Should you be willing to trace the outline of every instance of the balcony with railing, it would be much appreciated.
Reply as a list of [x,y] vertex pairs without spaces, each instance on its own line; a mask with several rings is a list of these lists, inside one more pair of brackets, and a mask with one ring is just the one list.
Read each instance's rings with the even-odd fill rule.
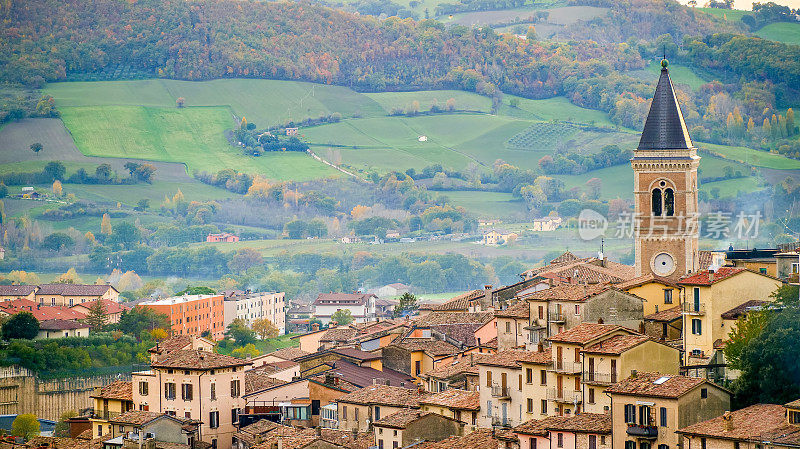
[[549,314],[549,321],[552,323],[563,323],[566,321],[565,314],[558,312],[553,312]]
[[510,389],[508,386],[496,385],[491,386],[491,393],[492,397],[500,399],[510,399]]
[[654,439],[658,437],[658,427],[651,425],[635,425],[629,424],[626,433],[631,436],[642,438]]
[[121,414],[119,412],[104,410],[99,410],[101,411],[96,411],[92,413],[92,419],[105,420],[109,420],[117,417]]
[[706,307],[705,303],[698,303],[696,305],[693,301],[683,302],[683,313],[691,315],[706,315]]
[[578,374],[582,372],[582,364],[579,362],[571,362],[557,359],[553,366],[551,370],[559,373],[572,374]]
[[619,382],[619,377],[617,373],[593,372],[587,371],[582,373],[582,382],[586,384],[599,385],[610,385]]
[[581,392],[572,390],[568,388],[559,389],[557,388],[548,388],[546,395],[546,399],[557,402],[573,404],[582,403],[582,397]]

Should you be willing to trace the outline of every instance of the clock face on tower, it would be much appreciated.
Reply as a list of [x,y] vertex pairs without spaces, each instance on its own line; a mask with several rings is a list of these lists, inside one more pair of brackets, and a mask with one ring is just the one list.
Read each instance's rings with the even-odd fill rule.
[[652,263],[652,269],[655,274],[662,276],[667,276],[673,273],[675,269],[675,260],[670,254],[666,253],[659,253],[653,258]]

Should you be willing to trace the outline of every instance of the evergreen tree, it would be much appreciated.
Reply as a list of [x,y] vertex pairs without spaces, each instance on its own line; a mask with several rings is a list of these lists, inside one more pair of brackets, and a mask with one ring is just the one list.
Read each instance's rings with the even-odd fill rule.
[[5,321],[0,332],[4,340],[21,339],[31,339],[35,338],[39,330],[39,321],[29,312],[19,312]]
[[101,300],[97,300],[89,309],[89,312],[87,316],[84,320],[85,324],[89,325],[92,331],[95,332],[102,330],[104,326],[108,323],[107,309]]
[[101,225],[100,229],[101,233],[107,235],[111,235],[112,233],[112,228],[110,220],[110,215],[109,217],[108,213],[104,213],[101,220]]
[[414,313],[418,309],[417,298],[413,293],[405,292],[401,297],[397,306],[393,310],[393,318],[401,317],[407,315]]

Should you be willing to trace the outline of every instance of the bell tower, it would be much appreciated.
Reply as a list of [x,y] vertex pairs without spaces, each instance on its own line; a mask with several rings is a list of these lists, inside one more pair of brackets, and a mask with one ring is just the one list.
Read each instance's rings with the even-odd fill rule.
[[661,73],[638,146],[631,161],[634,177],[635,217],[635,270],[637,276],[652,273],[659,276],[675,279],[698,270],[698,184],[697,171],[700,159],[688,133],[668,70],[668,62],[665,58],[661,63]]

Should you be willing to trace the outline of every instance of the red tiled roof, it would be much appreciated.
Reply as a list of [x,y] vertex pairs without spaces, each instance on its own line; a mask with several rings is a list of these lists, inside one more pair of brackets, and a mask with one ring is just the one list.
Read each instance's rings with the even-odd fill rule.
[[552,260],[550,262],[551,265],[557,264],[561,264],[567,262],[571,262],[579,259],[575,255],[569,251],[564,252],[564,253]]
[[[100,299],[99,301],[102,303],[107,314],[117,314],[131,309],[117,302],[106,299]],[[72,307],[73,308],[84,308],[90,310],[98,301],[91,301],[85,303],[79,304]]]
[[132,381],[115,381],[101,388],[97,394],[92,394],[90,397],[96,398],[132,401]]
[[800,445],[800,428],[787,424],[784,406],[773,404],[757,404],[729,413],[730,425],[727,429],[723,416],[700,422],[678,430],[677,433],[704,437],[750,441],[758,443],[769,441],[771,446],[779,447]]
[[83,329],[91,327],[90,326],[81,322],[77,321],[57,319],[51,319],[47,320],[39,321],[39,328],[42,330],[68,330]]
[[602,336],[621,330],[631,334],[636,334],[636,332],[618,325],[587,323],[582,323],[577,326],[557,334],[549,338],[550,341],[557,342],[584,344],[588,343]]
[[44,284],[39,286],[39,290],[35,293],[38,295],[52,295],[75,296],[101,296],[106,293],[111,289],[116,291],[112,285],[81,284],[53,283],[55,284]]
[[542,352],[514,350],[501,351],[481,359],[477,364],[487,366],[494,366],[512,368],[520,368],[522,363],[543,364],[547,364],[551,363],[552,359],[550,348],[548,348]]
[[403,409],[375,421],[373,425],[377,427],[385,427],[403,429],[412,423],[424,416],[435,414],[431,412],[423,412],[417,409]]
[[23,311],[30,312],[38,321],[42,321],[55,319],[68,320],[81,320],[86,318],[86,315],[75,310],[61,306],[47,306],[41,305],[36,302],[26,299],[17,299],[9,301],[0,302],[0,308],[7,313],[12,315]]
[[150,365],[155,368],[165,368],[188,369],[203,370],[239,366],[247,366],[252,364],[252,362],[234,357],[201,350],[184,350],[181,349],[172,351],[161,356],[157,361]]
[[682,314],[681,306],[679,305],[674,307],[657,312],[651,314],[644,317],[645,321],[671,322],[681,318]]
[[650,273],[645,275],[641,276],[616,284],[616,287],[622,290],[625,290],[643,285],[649,283],[653,282],[672,287],[677,287],[677,284],[670,279]]
[[316,381],[325,383],[326,376],[333,376],[339,379],[339,388],[348,389],[341,386],[342,381],[346,381],[354,387],[351,391],[368,386],[372,385],[377,381],[381,384],[399,387],[410,388],[416,388],[413,377],[386,367],[381,370],[377,370],[373,368],[359,366],[347,361],[340,360],[332,363],[333,367],[329,370],[318,374],[313,377]]
[[596,295],[612,288],[611,284],[594,284],[590,285],[582,284],[560,284],[553,287],[535,292],[526,296],[522,299],[531,300],[545,300],[568,301],[575,301],[582,302]]
[[419,393],[418,389],[411,389],[399,387],[382,385],[371,385],[355,391],[339,398],[337,401],[342,402],[364,405],[377,405],[419,408],[419,401],[424,395]]
[[441,379],[445,379],[462,374],[469,374],[478,375],[478,362],[491,355],[487,354],[473,353],[471,354],[465,354],[457,355],[453,362],[445,363],[439,363],[437,367],[427,373],[422,375]]
[[525,319],[529,318],[530,314],[530,308],[529,304],[525,301],[517,301],[516,303],[507,308],[503,310],[496,311],[495,314],[496,317],[507,318],[516,318]]
[[153,412],[151,411],[132,410],[121,414],[113,418],[109,419],[109,422],[114,423],[137,425],[143,425],[153,420],[166,415],[162,413]]
[[275,371],[269,368],[260,367],[258,368],[252,369],[245,372],[245,394],[249,394],[258,391],[266,389],[271,387],[288,383],[289,382],[271,377],[271,376]]
[[400,347],[408,351],[422,351],[433,356],[451,355],[459,351],[459,348],[448,342],[440,340],[410,338],[406,338],[400,341],[392,343],[391,345]]
[[653,340],[649,337],[644,335],[616,335],[592,345],[582,351],[586,353],[601,354],[617,355],[648,341]]
[[713,273],[708,270],[705,270],[679,280],[679,285],[685,285],[708,286],[748,270],[744,268],[728,267],[720,267]]
[[419,318],[415,321],[415,325],[422,327],[437,325],[458,324],[483,324],[489,321],[493,318],[493,312],[488,311],[486,312],[445,312],[433,311]]
[[471,303],[485,296],[485,290],[472,290],[448,300],[443,303],[426,306],[424,309],[436,311],[468,311]]
[[475,448],[491,449],[501,447],[501,441],[498,437],[498,433],[491,429],[479,428],[463,436],[453,436],[438,442],[423,443],[417,446],[418,449],[477,449]]
[[527,270],[521,274],[527,278],[538,276],[541,277],[548,277],[555,276],[564,279],[570,279],[574,282],[595,284],[596,283],[618,283],[633,278],[635,272],[633,267],[608,260],[602,261],[595,257],[581,259],[567,260],[561,262],[557,262],[543,267]]
[[332,328],[323,334],[319,341],[322,342],[345,342],[355,337],[357,333],[357,330],[349,327],[344,327],[340,328]]
[[605,393],[638,396],[669,398],[677,398],[687,393],[702,384],[708,383],[705,379],[671,374],[651,373],[637,373],[637,374],[607,388]]
[[734,320],[738,319],[740,315],[745,315],[752,309],[759,309],[763,306],[770,303],[768,301],[756,300],[750,300],[732,309],[722,313],[721,316],[723,319]]
[[310,353],[303,351],[298,347],[287,347],[272,352],[265,355],[269,355],[287,360],[293,360],[310,354]]
[[541,435],[547,431],[561,431],[581,433],[604,434],[611,434],[612,428],[611,414],[582,413],[569,416],[553,416],[538,420],[531,420],[515,428],[514,432],[530,435]]
[[449,389],[426,397],[420,400],[420,404],[424,404],[450,408],[450,409],[467,410],[480,410],[480,393],[477,391],[468,391],[456,389]]
[[712,263],[713,259],[711,251],[705,250],[701,250],[698,255],[699,263],[698,261],[699,266],[699,270],[706,270]]

